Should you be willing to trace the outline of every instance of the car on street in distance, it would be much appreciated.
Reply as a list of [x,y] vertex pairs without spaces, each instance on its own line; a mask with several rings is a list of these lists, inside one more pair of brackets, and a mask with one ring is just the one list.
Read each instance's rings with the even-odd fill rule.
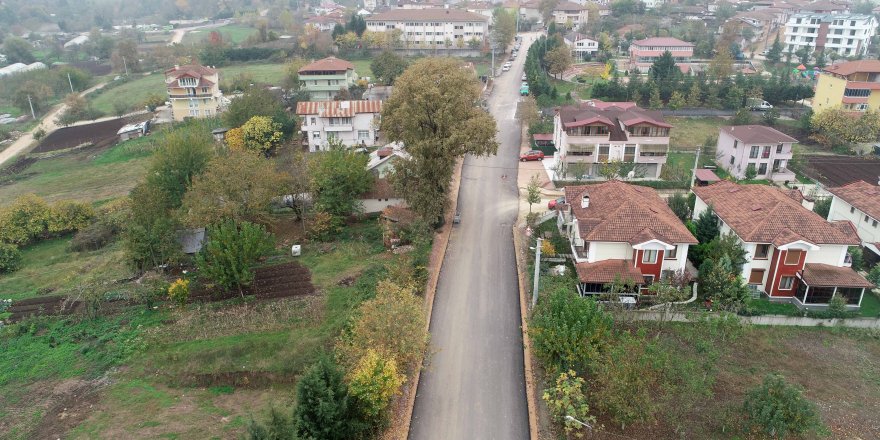
[[510,66],[509,65],[505,65],[502,67],[502,71],[508,71],[510,70]]
[[524,162],[527,161],[538,161],[544,159],[544,153],[539,150],[530,150],[520,155],[520,160]]
[[524,73],[523,72],[521,79],[523,82],[527,81],[527,75]]

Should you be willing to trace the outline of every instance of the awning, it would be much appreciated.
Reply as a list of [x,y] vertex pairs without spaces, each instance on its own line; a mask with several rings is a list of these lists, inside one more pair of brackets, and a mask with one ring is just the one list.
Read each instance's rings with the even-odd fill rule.
[[632,261],[619,259],[612,259],[591,263],[578,263],[576,266],[579,281],[583,283],[592,283],[601,284],[612,283],[618,280],[625,283],[632,284],[644,284],[644,278],[639,268],[633,265]]
[[870,288],[875,286],[849,267],[838,267],[826,264],[812,263],[806,263],[801,273],[801,278],[808,286],[815,287],[847,287]]

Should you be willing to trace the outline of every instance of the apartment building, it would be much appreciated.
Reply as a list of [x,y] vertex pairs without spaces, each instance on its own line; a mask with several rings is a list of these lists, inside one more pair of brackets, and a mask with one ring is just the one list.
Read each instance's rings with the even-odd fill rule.
[[845,57],[865,55],[871,38],[875,35],[878,23],[875,17],[871,15],[851,14],[799,13],[790,16],[785,25],[785,36],[783,42],[785,50],[795,52],[805,47],[809,48],[811,53],[815,51],[835,52],[839,55]]
[[833,197],[828,217],[828,221],[850,221],[855,227],[864,249],[863,255],[866,262],[873,264],[880,262],[880,186],[860,180],[840,187],[828,188]]
[[301,86],[301,89],[309,93],[310,100],[314,101],[327,100],[332,100],[341,89],[347,89],[354,85],[358,79],[354,66],[351,62],[331,56],[311,63],[299,69],[298,73]]
[[366,20],[367,30],[375,32],[387,32],[395,30],[399,31],[402,46],[406,48],[432,48],[436,49],[482,47],[489,34],[489,18],[480,14],[464,10],[433,8],[429,9],[396,9],[370,16]]
[[625,183],[617,180],[613,180],[592,185],[565,187],[565,202],[557,206],[557,224],[563,234],[569,238],[579,280],[577,288],[581,295],[601,294],[607,289],[607,285],[618,280],[637,287],[631,293],[640,294],[653,282],[667,277],[676,272],[686,270],[688,246],[698,244],[695,238],[654,189]]
[[554,156],[557,172],[562,177],[583,173],[582,178],[597,178],[604,163],[617,161],[633,165],[633,176],[652,179],[660,177],[662,165],[666,163],[671,125],[667,123],[659,112],[641,109],[633,102],[605,102],[598,100],[590,100],[583,103],[558,108],[554,117],[554,142],[559,150]]
[[580,4],[569,1],[559,1],[552,11],[553,19],[557,26],[564,26],[568,28],[577,28],[582,24],[586,24],[589,18],[588,15],[589,11],[586,7]]
[[382,101],[362,101],[335,101],[301,102],[297,103],[296,114],[301,118],[301,129],[303,143],[308,146],[310,152],[325,150],[329,147],[329,141],[334,138],[340,140],[345,146],[373,146],[377,140],[381,117]]
[[741,274],[752,289],[768,296],[770,300],[790,302],[800,307],[822,308],[827,306],[834,296],[843,296],[850,308],[858,308],[866,289],[874,286],[852,269],[847,249],[860,243],[855,227],[848,221],[827,221],[802,205],[803,197],[798,190],[783,191],[773,186],[761,185],[741,185],[726,180],[693,189],[696,199],[693,216],[696,220],[710,205],[719,222],[721,234],[735,234],[746,253],[747,262],[743,266]]
[[187,118],[206,118],[213,117],[223,110],[223,96],[219,86],[219,70],[199,65],[179,65],[164,72],[166,88],[171,108],[172,116],[175,121],[181,121]]
[[730,174],[738,179],[744,179],[750,167],[756,171],[755,178],[781,182],[795,180],[795,174],[787,168],[788,163],[792,158],[792,146],[797,140],[779,131],[769,127],[758,125],[720,127],[716,151],[719,165],[727,170]]
[[824,69],[817,82],[813,102],[814,111],[819,111],[829,108],[839,107],[849,111],[863,112],[869,109],[880,110],[880,60],[859,60],[834,65]]
[[679,65],[685,65],[690,62],[694,52],[694,44],[670,37],[652,37],[632,42],[629,49],[630,57],[630,68],[639,70],[646,73],[656,59],[660,57],[664,52],[669,51]]

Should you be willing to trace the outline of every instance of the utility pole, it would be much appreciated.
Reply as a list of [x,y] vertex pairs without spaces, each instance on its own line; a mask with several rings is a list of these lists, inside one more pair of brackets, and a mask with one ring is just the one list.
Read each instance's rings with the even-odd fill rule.
[[127,62],[125,56],[122,56],[122,57],[124,64],[125,75],[127,76],[128,75]]
[[495,77],[495,45],[494,43],[490,45],[492,57],[491,69],[491,73],[490,77]]
[[540,268],[541,248],[543,239],[539,237],[537,240],[535,250],[536,255],[535,264],[534,280],[532,300],[531,306],[533,307],[536,305],[538,294],[539,286]]
[[690,184],[690,188],[694,188],[693,187],[695,183],[695,174],[698,167],[701,150],[699,146],[696,150],[696,156],[695,161],[692,172],[692,176]]
[[30,95],[28,94],[27,96],[29,104],[33,119],[35,120],[38,118],[36,118],[34,109]]
[[74,89],[73,87],[71,77],[69,72],[67,75],[69,82],[71,93],[74,93]]

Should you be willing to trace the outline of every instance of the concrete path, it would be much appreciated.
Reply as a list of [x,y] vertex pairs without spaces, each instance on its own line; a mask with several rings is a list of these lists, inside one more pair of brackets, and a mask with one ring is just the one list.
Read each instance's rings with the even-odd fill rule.
[[[525,55],[513,62],[513,68],[497,78],[489,106],[498,123],[500,148],[497,156],[489,158],[465,158],[457,209],[462,213],[462,223],[454,229],[441,272],[430,325],[432,350],[420,379],[410,431],[410,439],[483,439],[516,440],[529,438],[528,412],[526,403],[522,337],[520,329],[519,295],[512,232],[518,209],[517,172],[521,133],[515,114]],[[535,38],[533,34],[525,37],[523,54]]]

